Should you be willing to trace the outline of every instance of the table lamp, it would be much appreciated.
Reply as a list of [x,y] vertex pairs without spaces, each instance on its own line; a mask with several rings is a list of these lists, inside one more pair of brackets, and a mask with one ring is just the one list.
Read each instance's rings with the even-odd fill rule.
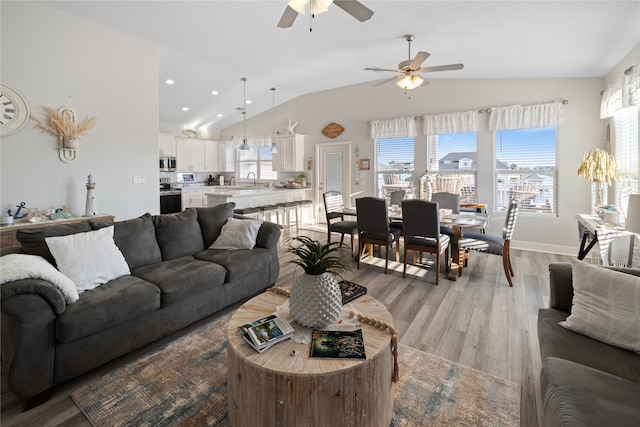
[[620,182],[620,177],[618,170],[618,164],[615,158],[605,150],[601,149],[596,149],[595,151],[586,153],[583,157],[578,172],[578,176],[589,180],[598,185],[596,206],[600,206],[604,205],[603,196],[604,184],[611,185],[612,181]]
[[625,224],[625,230],[635,233],[640,233],[640,194],[631,194],[629,197],[627,214]]

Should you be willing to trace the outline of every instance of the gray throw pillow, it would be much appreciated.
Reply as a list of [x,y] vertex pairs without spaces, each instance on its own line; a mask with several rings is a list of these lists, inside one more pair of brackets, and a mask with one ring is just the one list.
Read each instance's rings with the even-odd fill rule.
[[182,212],[177,214],[164,214],[154,217],[156,239],[161,251],[163,260],[170,260],[183,256],[192,255],[204,249],[203,239],[201,229],[197,219],[197,210],[193,208],[189,208]]

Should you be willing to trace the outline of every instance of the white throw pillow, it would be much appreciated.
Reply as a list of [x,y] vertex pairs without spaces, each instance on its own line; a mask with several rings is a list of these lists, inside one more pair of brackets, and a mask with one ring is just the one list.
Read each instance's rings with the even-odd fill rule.
[[573,265],[572,271],[574,292],[571,315],[559,325],[571,330],[612,345],[640,353],[640,277],[580,262]]
[[232,250],[245,249],[252,249],[255,245],[257,235],[263,221],[258,220],[242,219],[229,218],[222,228],[220,236],[211,244],[210,249],[228,249]]
[[68,277],[72,279],[76,286],[79,293],[93,289],[102,284],[114,279],[130,273],[129,267],[124,257],[114,241],[113,237],[114,227],[110,226],[93,231],[73,234],[71,235],[45,238],[46,243],[55,260],[59,270]]

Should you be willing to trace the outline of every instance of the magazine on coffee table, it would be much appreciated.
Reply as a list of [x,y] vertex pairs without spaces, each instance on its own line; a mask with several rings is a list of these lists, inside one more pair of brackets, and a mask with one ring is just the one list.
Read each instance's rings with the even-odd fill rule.
[[276,315],[272,315],[260,320],[263,322],[255,324],[259,321],[252,322],[243,335],[246,341],[257,351],[261,352],[274,344],[282,341],[291,337],[294,331],[290,324],[284,319]]
[[322,358],[339,358],[366,359],[363,337],[361,328],[353,331],[340,331],[342,330],[333,331],[313,330],[309,357]]
[[341,280],[343,281],[338,282],[342,295],[342,303],[343,305],[367,293],[367,288],[365,287],[346,280]]

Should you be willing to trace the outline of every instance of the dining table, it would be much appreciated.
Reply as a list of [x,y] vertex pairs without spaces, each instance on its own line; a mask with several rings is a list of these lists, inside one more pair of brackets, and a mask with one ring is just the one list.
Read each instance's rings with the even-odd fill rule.
[[[468,212],[464,212],[457,214],[452,213],[452,209],[440,209],[440,225],[452,228],[453,234],[450,242],[451,256],[451,266],[447,279],[455,281],[462,274],[465,258],[464,250],[460,250],[459,243],[463,230],[471,228],[484,229],[487,225],[489,218],[487,214]],[[399,209],[389,209],[389,219],[395,221],[402,221],[402,211],[400,207]],[[356,207],[344,208],[340,213],[347,216],[357,216]]]

